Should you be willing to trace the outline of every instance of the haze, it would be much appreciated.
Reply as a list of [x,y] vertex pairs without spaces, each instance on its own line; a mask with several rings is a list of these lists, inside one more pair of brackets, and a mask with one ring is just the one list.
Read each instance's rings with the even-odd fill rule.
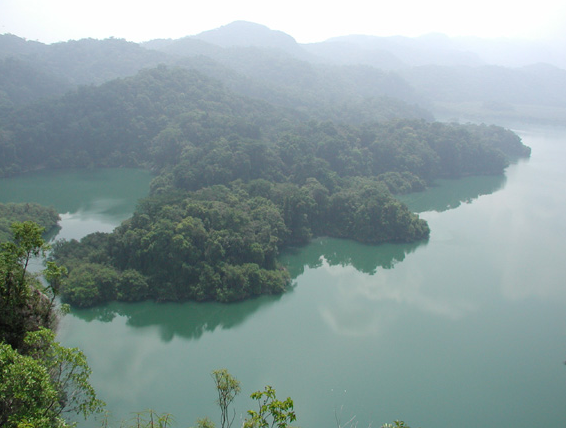
[[414,0],[402,0],[380,4],[374,1],[352,0],[345,2],[300,1],[294,0],[265,2],[260,0],[189,2],[175,0],[147,1],[131,1],[100,0],[96,2],[85,2],[73,0],[3,0],[0,4],[0,33],[10,33],[27,39],[48,43],[86,38],[102,39],[112,37],[138,42],[161,38],[180,38],[224,25],[236,20],[256,22],[291,35],[300,43],[318,42],[333,37],[354,34],[385,36],[400,35],[412,37],[434,32],[455,36],[475,36],[486,38],[566,39],[566,3],[561,0],[541,0],[537,2],[496,1],[480,0],[471,3],[437,0],[425,2]]

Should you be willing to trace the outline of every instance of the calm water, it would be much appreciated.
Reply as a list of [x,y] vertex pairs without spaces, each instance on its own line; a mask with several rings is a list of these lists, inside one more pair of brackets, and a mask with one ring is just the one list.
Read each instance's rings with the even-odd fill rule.
[[[275,387],[280,398],[293,397],[298,417],[297,425],[305,427],[337,427],[354,417],[358,427],[377,426],[398,418],[421,428],[566,426],[566,266],[566,229],[563,217],[566,207],[566,130],[539,129],[519,132],[534,151],[531,159],[510,166],[504,177],[472,177],[457,181],[442,181],[427,192],[406,197],[404,201],[430,223],[432,233],[428,242],[406,245],[367,246],[337,239],[319,239],[305,247],[286,252],[281,258],[295,278],[293,288],[283,296],[262,298],[238,304],[114,304],[98,309],[75,311],[62,322],[59,338],[66,346],[80,346],[88,356],[95,387],[116,419],[130,418],[133,412],[146,409],[174,413],[180,427],[191,426],[197,418],[207,416],[219,423],[210,371],[224,366],[242,382],[242,393],[235,405],[238,417],[254,405],[248,395],[268,384]],[[89,193],[85,191],[71,198],[79,202]],[[90,422],[79,426],[98,426]]]
[[68,170],[46,171],[9,178],[0,180],[0,202],[35,202],[55,208],[61,215],[60,231],[56,238],[79,239],[88,234],[97,231],[110,232],[122,221],[131,216],[138,200],[148,194],[151,176],[147,171],[136,169],[94,169],[92,170]]

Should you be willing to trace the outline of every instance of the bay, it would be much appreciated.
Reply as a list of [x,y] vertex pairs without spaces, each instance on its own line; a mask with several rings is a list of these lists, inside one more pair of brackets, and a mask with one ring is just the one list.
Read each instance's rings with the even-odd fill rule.
[[[235,402],[237,425],[247,409],[255,408],[248,394],[271,384],[280,398],[293,397],[300,427],[350,426],[377,426],[400,418],[414,427],[566,426],[566,310],[566,272],[563,261],[566,248],[566,229],[562,220],[566,207],[566,129],[517,129],[526,144],[534,150],[531,159],[510,165],[503,177],[467,177],[457,181],[441,180],[427,192],[405,196],[402,200],[429,222],[432,232],[428,242],[372,246],[323,237],[304,247],[287,250],[280,258],[294,278],[292,288],[282,296],[270,296],[235,304],[157,304],[150,302],[135,304],[114,304],[87,310],[75,310],[62,320],[58,336],[64,345],[83,348],[93,371],[92,382],[111,413],[111,422],[127,419],[147,408],[174,414],[179,426],[192,426],[197,418],[208,416],[219,423],[211,371],[224,366],[242,382],[242,393]],[[79,427],[101,426],[96,421],[80,422]],[[75,196],[78,206],[88,191]]]

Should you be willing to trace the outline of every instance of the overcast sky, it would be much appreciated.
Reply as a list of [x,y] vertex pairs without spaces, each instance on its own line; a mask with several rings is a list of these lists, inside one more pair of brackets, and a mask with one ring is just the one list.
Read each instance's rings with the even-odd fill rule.
[[245,20],[265,25],[274,30],[280,30],[294,37],[300,43],[322,41],[335,36],[358,34],[385,36],[397,35],[414,36],[435,32],[456,36],[543,38],[566,38],[566,0],[478,0],[463,2],[456,0],[347,0],[342,1],[278,0],[161,0],[157,1],[135,0],[0,0],[0,34],[11,33],[27,39],[48,43],[73,39],[90,38],[102,39],[112,37],[138,42],[159,38],[178,38],[215,28],[237,20]]

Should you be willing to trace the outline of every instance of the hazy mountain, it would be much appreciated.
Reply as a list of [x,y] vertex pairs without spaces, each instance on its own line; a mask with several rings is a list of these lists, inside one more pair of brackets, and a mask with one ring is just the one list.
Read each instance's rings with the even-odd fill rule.
[[447,36],[435,34],[415,38],[411,38],[398,36],[394,37],[383,37],[359,35],[355,35],[333,38],[324,42],[304,45],[305,49],[312,54],[323,58],[333,63],[352,64],[365,64],[391,70],[431,64],[448,66],[459,65],[477,66],[483,64],[480,58],[474,53],[457,48]]
[[[378,68],[359,65],[334,65],[305,53],[302,49],[290,36],[270,30],[266,27],[246,22],[237,22],[194,37],[187,37],[175,40],[160,40],[143,43],[144,48],[152,48],[182,58],[176,64],[196,69],[208,75],[212,75],[226,83],[231,89],[248,96],[259,98],[284,107],[313,109],[317,103],[342,102],[347,99],[351,101],[384,96],[395,98],[407,103],[425,105],[426,101],[419,97],[416,92],[401,76],[383,71]],[[196,38],[204,34],[207,41]],[[221,44],[212,44],[212,40]]]
[[388,70],[394,70],[407,67],[407,65],[391,52],[386,50],[368,47],[363,47],[349,42],[345,40],[333,40],[325,42],[303,45],[306,51],[313,54],[313,61],[321,63],[329,63],[341,65],[368,65],[379,69]]
[[0,35],[0,59],[2,59],[13,56],[26,56],[42,52],[45,49],[46,45],[38,42],[28,41],[15,35],[9,34]]
[[36,67],[55,73],[65,78],[72,84],[81,84],[102,83],[111,79],[135,74],[139,69],[156,65],[168,61],[167,56],[161,52],[145,49],[138,44],[120,39],[107,39],[103,40],[87,39],[50,44],[50,45],[29,41],[10,35],[0,35],[0,58],[14,58],[31,63]]
[[566,107],[566,70],[561,69],[547,64],[538,64],[515,69],[498,66],[466,67],[427,66],[411,68],[401,73],[424,97],[433,101],[450,102],[481,102],[494,106],[508,104],[536,105],[543,106]]
[[143,68],[156,66],[161,63],[173,63],[166,53],[145,49],[138,44],[119,39],[110,39],[102,40],[86,39],[48,45],[22,39],[12,35],[0,35],[0,103],[20,104],[40,98],[59,95],[78,85],[89,84],[100,84],[115,78],[133,75]]
[[464,38],[454,38],[453,43],[457,48],[474,52],[487,64],[498,65],[508,67],[521,67],[538,63],[548,63],[560,68],[566,69],[566,39],[542,40],[529,40],[498,38],[499,39],[485,39],[473,37],[468,37]]
[[496,39],[486,39],[474,37],[460,37],[452,38],[442,34],[430,34],[414,38],[397,36],[385,37],[354,35],[333,38],[324,42],[304,45],[304,49],[313,54],[335,63],[362,63],[388,69],[399,69],[405,66],[439,65],[446,66],[467,66],[496,65],[515,68],[537,63],[548,63],[566,69],[566,40],[526,40],[500,38]]
[[207,56],[216,55],[223,51],[223,48],[217,45],[203,41],[191,36],[187,36],[180,39],[159,39],[141,43],[141,46],[147,49],[155,50],[182,57],[202,55]]
[[[533,106],[561,107],[566,105],[564,70],[541,62],[560,66],[563,57],[559,42],[543,50],[541,42],[452,38],[437,33],[415,38],[354,35],[334,38],[321,43],[299,44],[289,35],[255,23],[237,21],[219,28],[178,39],[159,39],[137,44],[118,39],[97,40],[89,39],[47,45],[22,39],[12,35],[0,36],[0,107],[7,108],[43,97],[58,95],[77,85],[100,84],[115,78],[135,75],[140,69],[163,64],[195,69],[218,80],[235,92],[285,107],[315,111],[318,104],[321,117],[339,118],[341,106],[370,102],[371,109],[361,120],[370,117],[379,101],[379,111],[384,111],[385,103],[395,104],[395,116],[405,110],[411,117],[422,114],[408,106],[402,107],[395,99],[413,105],[428,106],[440,103],[476,103],[498,109],[517,104]],[[335,105],[332,113],[325,107]]]
[[145,49],[138,44],[120,39],[97,40],[93,39],[84,39],[82,40],[48,45],[46,51],[37,60],[69,79],[74,84],[99,84],[115,78],[128,76],[136,74],[141,68],[152,67],[164,62],[168,62],[167,55],[156,51]]
[[14,57],[8,57],[4,59],[0,59],[0,108],[7,108],[32,102],[38,99],[43,98],[62,95],[74,86],[66,79],[53,71],[29,61],[22,60]]
[[293,37],[283,32],[269,29],[268,27],[258,24],[245,21],[236,21],[227,25],[195,35],[194,38],[222,47],[251,47],[249,46],[277,49],[284,51],[301,58],[305,58],[307,55]]

